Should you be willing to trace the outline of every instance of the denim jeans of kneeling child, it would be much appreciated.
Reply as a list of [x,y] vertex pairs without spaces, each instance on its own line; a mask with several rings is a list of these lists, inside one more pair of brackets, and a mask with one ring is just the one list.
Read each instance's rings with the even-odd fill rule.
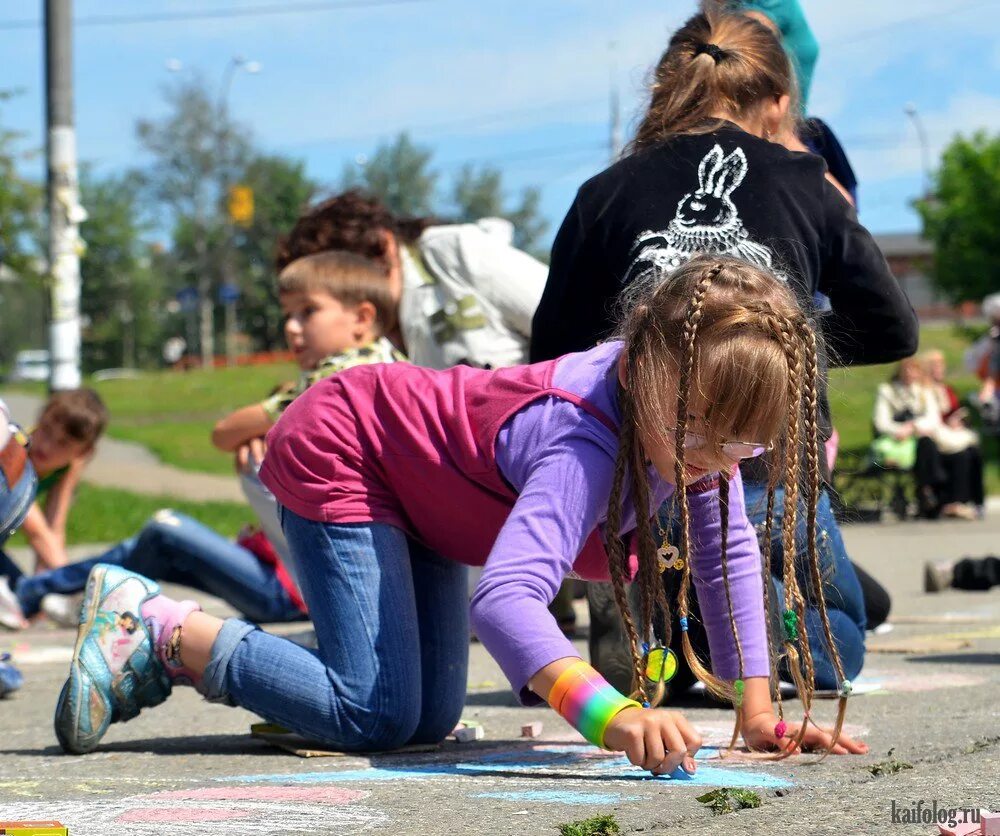
[[170,510],[164,510],[155,515],[139,534],[116,545],[101,555],[32,576],[25,576],[17,582],[15,589],[24,614],[30,616],[38,611],[42,598],[49,593],[73,594],[84,590],[90,570],[99,563],[115,564],[157,581],[179,584],[220,597],[255,623],[283,622],[302,620],[306,617],[294,603],[279,581],[274,570],[263,564],[253,553],[189,517]]
[[407,744],[443,741],[460,719],[466,694],[469,636],[466,567],[438,556],[391,525],[375,523],[338,525],[308,520],[282,508],[282,526],[291,549],[297,575],[316,630],[318,649],[310,650],[234,619],[226,621],[214,644],[202,688],[209,700],[231,702],[303,735],[349,751],[386,750]]

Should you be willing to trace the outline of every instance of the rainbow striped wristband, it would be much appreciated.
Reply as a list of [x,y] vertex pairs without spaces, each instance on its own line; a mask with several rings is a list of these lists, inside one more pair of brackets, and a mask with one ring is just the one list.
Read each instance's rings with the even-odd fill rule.
[[632,707],[641,707],[639,703],[624,696],[610,685],[594,668],[581,659],[571,665],[559,675],[549,694],[548,703],[589,741],[604,749],[604,734],[611,720],[624,709]]

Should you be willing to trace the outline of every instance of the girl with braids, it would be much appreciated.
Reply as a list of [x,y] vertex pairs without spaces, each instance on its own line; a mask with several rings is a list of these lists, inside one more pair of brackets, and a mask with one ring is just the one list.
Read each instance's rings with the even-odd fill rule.
[[[705,12],[694,16],[674,34],[654,70],[648,109],[624,158],[582,186],[555,239],[547,285],[533,323],[531,359],[533,363],[588,348],[611,333],[614,301],[626,286],[645,283],[700,253],[727,254],[774,272],[787,284],[836,363],[847,365],[893,362],[916,352],[918,331],[916,316],[869,233],[858,222],[854,211],[826,176],[824,161],[815,155],[791,151],[775,140],[795,133],[796,83],[791,63],[772,28],[746,15],[717,10],[732,4],[704,2]],[[835,642],[848,678],[858,675],[864,660],[865,627],[885,597],[878,585],[850,564],[826,489],[821,486],[814,520]],[[803,494],[778,487],[769,515],[770,455],[743,465],[746,509],[762,537],[782,531],[789,517],[797,520],[796,543],[802,552],[809,541]],[[622,688],[631,670],[630,654],[616,622],[609,588],[592,585],[588,591],[591,602],[591,662]],[[805,608],[816,688],[837,689],[842,678],[825,644],[821,612],[807,594]],[[830,438],[831,424],[826,391],[826,357],[818,357],[816,399],[821,443]],[[789,570],[775,545],[772,598],[783,599]],[[694,679],[682,668],[672,687],[682,689]],[[812,301],[822,296],[829,300],[829,312],[820,314]],[[667,507],[659,524],[674,538]],[[663,575],[669,593],[678,582],[675,572]],[[692,640],[703,646],[705,638],[692,622]],[[829,474],[822,458],[818,463],[825,481]],[[808,573],[803,570],[797,580],[804,589]]]
[[[797,481],[800,437],[809,441],[810,509],[816,502],[815,397],[807,379],[815,370],[812,333],[785,287],[767,273],[731,258],[693,259],[668,282],[650,285],[624,318],[619,340],[551,362],[494,371],[462,366],[437,372],[403,363],[357,367],[316,383],[294,401],[271,432],[261,478],[282,504],[282,520],[303,594],[316,627],[318,649],[307,649],[236,619],[223,621],[162,595],[154,582],[116,567],[96,567],[91,574],[75,655],[56,715],[58,740],[71,753],[92,750],[111,723],[165,699],[174,684],[193,683],[208,699],[239,705],[304,735],[346,750],[376,750],[445,739],[460,718],[466,691],[469,617],[464,564],[485,566],[471,605],[471,623],[526,705],[546,700],[587,737],[657,774],[693,766],[701,738],[680,713],[655,708],[663,693],[644,679],[670,638],[652,635],[654,623],[670,624],[674,608],[687,619],[689,586],[695,585],[711,647],[712,673],[685,640],[687,662],[716,694],[734,700],[744,739],[753,748],[810,746],[836,752],[865,752],[865,746],[807,723],[782,729],[771,704],[759,547],[745,514],[738,462],[772,448],[786,452],[786,477]],[[546,607],[568,574],[614,582],[630,642],[634,673],[631,697],[616,691],[579,657]],[[648,520],[674,492],[682,497],[682,593],[675,604],[665,599],[659,573],[661,562]],[[142,639],[126,662],[108,663],[94,619],[112,608],[141,613]],[[634,535],[641,604],[636,620],[624,600]],[[799,641],[789,638],[785,651],[808,668],[810,660],[804,629]],[[792,575],[785,608],[801,614],[801,594]]]

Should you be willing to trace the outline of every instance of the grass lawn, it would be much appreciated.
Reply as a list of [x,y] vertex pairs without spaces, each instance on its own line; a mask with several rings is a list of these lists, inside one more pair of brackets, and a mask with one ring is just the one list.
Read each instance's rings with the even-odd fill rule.
[[[210,441],[211,428],[218,419],[234,409],[262,400],[279,383],[297,379],[298,370],[292,363],[238,368],[181,372],[168,371],[144,373],[140,378],[86,383],[97,390],[108,406],[111,416],[108,434],[115,438],[139,443],[147,447],[165,462],[188,470],[226,475],[232,474],[232,458],[215,450]],[[11,388],[44,396],[45,388],[41,385],[19,385]]]
[[[135,535],[157,510],[169,508],[192,517],[228,537],[233,537],[243,525],[254,520],[254,515],[249,506],[239,503],[218,501],[204,502],[189,502],[170,497],[150,496],[83,483],[78,490],[75,503],[69,516],[66,541],[70,545],[84,543],[113,543]],[[20,531],[8,542],[15,546],[27,545]]]

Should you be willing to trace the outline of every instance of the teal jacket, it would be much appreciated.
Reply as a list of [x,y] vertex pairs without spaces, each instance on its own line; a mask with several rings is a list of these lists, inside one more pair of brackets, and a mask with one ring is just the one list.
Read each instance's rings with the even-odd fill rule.
[[743,0],[742,6],[747,10],[758,11],[771,19],[781,32],[783,44],[791,56],[799,84],[802,110],[806,110],[812,79],[819,52],[819,45],[809,25],[799,0]]

